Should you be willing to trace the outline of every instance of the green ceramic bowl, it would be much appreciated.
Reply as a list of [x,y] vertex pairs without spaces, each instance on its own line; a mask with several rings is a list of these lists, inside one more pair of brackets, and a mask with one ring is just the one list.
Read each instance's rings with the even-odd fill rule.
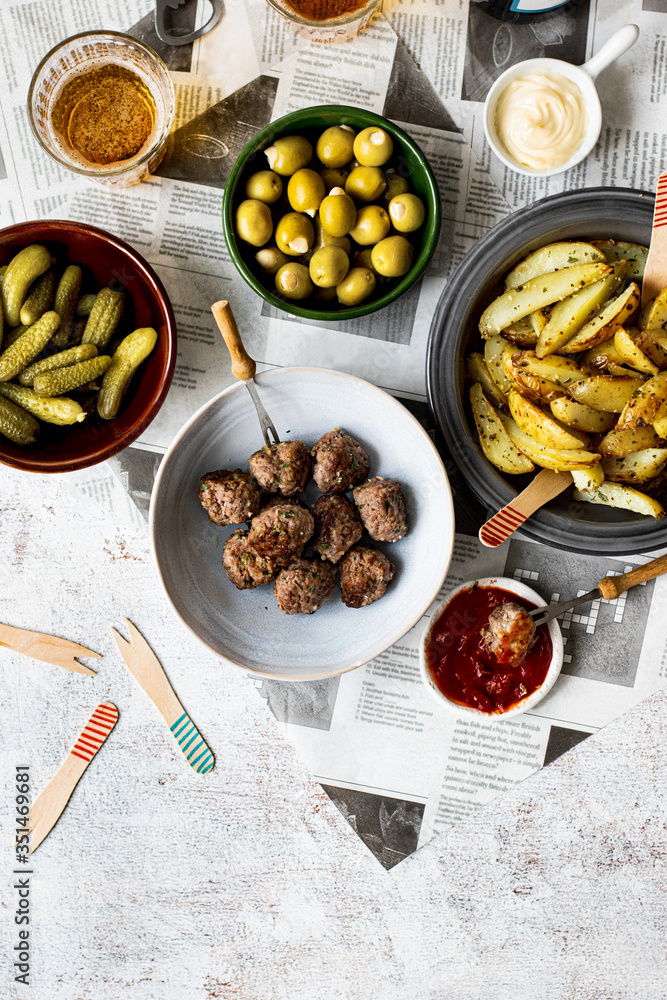
[[[405,132],[386,118],[356,107],[327,105],[303,109],[283,116],[259,132],[240,154],[231,172],[225,189],[223,203],[223,228],[229,253],[240,274],[255,292],[276,308],[298,316],[324,321],[350,319],[371,313],[391,303],[410,288],[424,272],[437,244],[441,220],[440,199],[434,175],[421,149]],[[421,228],[408,236],[414,247],[415,253],[412,267],[404,276],[380,285],[372,298],[355,307],[344,307],[330,302],[320,305],[315,301],[293,302],[277,294],[272,278],[265,276],[255,263],[254,256],[258,249],[235,238],[233,222],[236,207],[244,198],[245,181],[253,172],[269,167],[263,152],[279,137],[292,134],[303,134],[315,144],[322,131],[334,124],[347,124],[359,131],[367,126],[376,125],[386,130],[392,137],[395,151],[388,165],[409,171],[410,189],[422,199],[426,207],[426,220]]]

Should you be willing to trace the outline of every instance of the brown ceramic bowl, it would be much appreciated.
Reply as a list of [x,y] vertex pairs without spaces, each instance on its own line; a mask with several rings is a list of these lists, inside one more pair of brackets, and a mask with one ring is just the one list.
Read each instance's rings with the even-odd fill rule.
[[172,308],[162,283],[150,265],[132,247],[103,230],[77,222],[47,220],[23,223],[0,230],[0,266],[5,265],[18,250],[33,243],[43,244],[50,250],[61,268],[70,263],[80,264],[84,274],[82,291],[92,291],[108,285],[125,291],[126,299],[121,331],[127,333],[138,327],[151,326],[158,332],[157,346],[132,381],[117,418],[105,422],[93,412],[83,423],[65,427],[43,424],[39,440],[32,446],[20,447],[0,436],[0,463],[22,470],[44,473],[71,471],[88,467],[108,459],[126,447],[144,431],[156,415],[165,398],[172,378],[176,356],[176,327]]

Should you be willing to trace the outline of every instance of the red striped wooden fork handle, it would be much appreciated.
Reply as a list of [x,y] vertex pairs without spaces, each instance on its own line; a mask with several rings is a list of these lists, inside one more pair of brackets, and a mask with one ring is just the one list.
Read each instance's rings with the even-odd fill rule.
[[564,491],[573,481],[570,473],[564,472],[558,473],[548,469],[542,469],[527,487],[512,501],[489,519],[479,530],[479,539],[486,547],[497,547],[505,541],[537,510],[550,500]]
[[662,173],[658,179],[650,248],[642,283],[642,296],[641,301],[642,307],[658,294],[667,283],[667,171]]
[[91,716],[70,753],[74,756],[83,760],[88,764],[100,748],[113,728],[118,718],[118,711],[115,705],[106,702],[99,704]]

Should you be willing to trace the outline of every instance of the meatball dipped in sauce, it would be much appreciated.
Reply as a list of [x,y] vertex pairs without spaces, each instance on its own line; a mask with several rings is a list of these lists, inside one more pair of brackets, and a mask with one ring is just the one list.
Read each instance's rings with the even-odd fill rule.
[[488,625],[480,630],[484,645],[495,657],[499,664],[514,667],[520,667],[536,640],[536,627],[532,617],[528,613],[525,608],[515,602],[508,602],[495,607],[489,616]]
[[352,437],[337,428],[322,436],[310,452],[315,460],[313,468],[313,477],[321,493],[344,493],[365,479],[369,470],[369,457],[362,445]]

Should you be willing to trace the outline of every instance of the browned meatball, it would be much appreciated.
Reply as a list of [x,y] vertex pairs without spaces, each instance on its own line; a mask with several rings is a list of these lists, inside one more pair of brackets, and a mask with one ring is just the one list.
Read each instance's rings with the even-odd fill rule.
[[311,461],[310,454],[301,440],[292,440],[264,447],[252,455],[248,461],[250,472],[262,490],[268,493],[280,493],[286,497],[304,490],[310,474]]
[[263,496],[259,499],[261,500],[260,512],[272,508],[284,506],[298,506],[308,511],[307,505],[298,497],[288,497],[278,494],[274,495]]
[[313,477],[321,493],[344,493],[365,479],[369,470],[369,460],[367,452],[355,439],[335,428],[323,436],[310,451],[314,457]]
[[381,552],[372,548],[363,546],[354,546],[343,558],[340,563],[340,582],[343,603],[352,608],[364,607],[381,598],[385,592],[387,583],[393,578],[395,568]]
[[315,521],[315,534],[313,540],[313,546],[323,559],[336,564],[348,550],[361,538],[363,529],[355,507],[346,497],[326,493],[317,500],[313,508],[313,514]]
[[275,560],[258,553],[249,541],[249,533],[240,528],[232,534],[226,541],[224,546],[222,564],[231,582],[239,589],[253,589],[259,585],[267,583],[274,579],[280,567]]
[[231,470],[220,470],[209,473],[202,477],[200,482],[199,499],[202,506],[207,512],[211,521],[218,525],[238,524],[249,520],[258,513],[260,506],[260,498],[259,493],[251,476],[239,469]]
[[281,570],[274,584],[274,592],[280,610],[286,614],[311,614],[318,610],[330,597],[334,587],[336,570],[332,564],[318,560],[296,559],[285,569]]
[[489,625],[480,630],[485,645],[495,656],[499,664],[515,667],[520,666],[536,639],[536,625],[524,607],[514,602],[508,602],[494,608],[489,617]]
[[395,542],[405,536],[408,530],[406,507],[400,482],[382,477],[376,477],[353,489],[353,496],[364,526],[372,538],[377,541]]
[[300,556],[307,541],[311,538],[314,531],[314,519],[308,510],[297,504],[285,504],[270,507],[260,512],[251,522],[248,539],[254,550],[261,556],[276,564],[279,568],[283,568]]

